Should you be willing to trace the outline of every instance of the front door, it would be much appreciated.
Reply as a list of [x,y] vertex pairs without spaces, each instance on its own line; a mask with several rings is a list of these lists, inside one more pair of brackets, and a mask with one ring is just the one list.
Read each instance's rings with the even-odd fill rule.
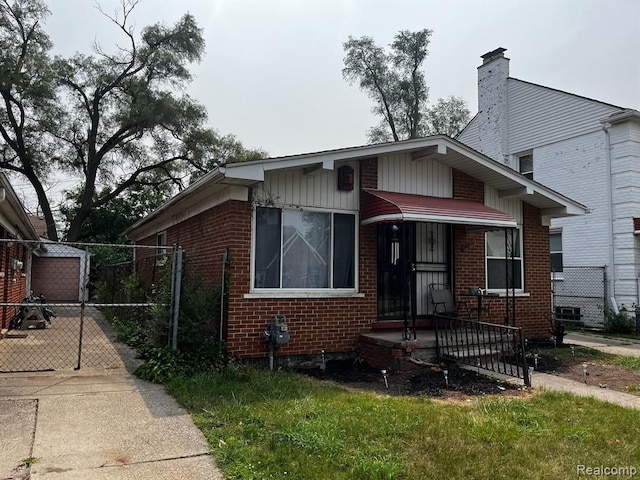
[[378,229],[377,249],[378,269],[378,321],[395,321],[426,317],[432,310],[428,293],[430,283],[449,283],[449,226],[444,224],[403,222],[392,224],[379,224]]

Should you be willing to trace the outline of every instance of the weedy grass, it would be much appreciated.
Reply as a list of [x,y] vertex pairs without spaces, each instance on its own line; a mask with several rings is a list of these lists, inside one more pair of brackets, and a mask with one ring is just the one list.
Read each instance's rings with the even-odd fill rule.
[[573,349],[562,348],[552,349],[540,349],[539,353],[549,354],[558,357],[565,357],[574,356],[579,361],[598,361],[618,366],[630,370],[640,370],[640,357],[624,356],[611,354],[587,347],[580,346]]
[[484,479],[517,478],[553,479],[575,477],[578,465],[628,465],[640,458],[640,411],[625,408],[563,393],[544,392],[528,398],[484,397],[468,402],[444,402],[421,397],[397,397],[347,390],[335,385],[292,373],[263,371],[243,366],[234,366],[221,372],[187,379],[173,378],[166,387],[189,412],[208,440],[212,452],[228,479],[382,479],[465,478]]

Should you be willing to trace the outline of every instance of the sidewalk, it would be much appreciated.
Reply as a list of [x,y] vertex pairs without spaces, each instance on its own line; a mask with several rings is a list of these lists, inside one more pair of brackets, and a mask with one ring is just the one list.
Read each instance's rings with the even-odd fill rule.
[[640,340],[623,338],[606,337],[602,334],[579,332],[569,332],[564,339],[564,343],[578,345],[588,347],[599,350],[603,352],[618,355],[640,357]]
[[70,480],[91,478],[99,480],[136,479],[194,479],[219,480],[224,478],[209,454],[206,440],[185,411],[164,391],[164,387],[146,382],[124,372],[110,373],[103,369],[58,372],[2,374],[0,378],[0,422],[2,434],[0,438],[0,479],[43,479]]

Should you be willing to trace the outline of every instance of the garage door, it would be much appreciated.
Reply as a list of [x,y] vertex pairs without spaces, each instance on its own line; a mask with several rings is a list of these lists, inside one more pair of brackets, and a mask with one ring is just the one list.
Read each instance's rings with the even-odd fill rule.
[[33,259],[31,288],[36,295],[43,294],[49,302],[78,302],[79,298],[80,258],[75,257],[49,258],[37,257]]

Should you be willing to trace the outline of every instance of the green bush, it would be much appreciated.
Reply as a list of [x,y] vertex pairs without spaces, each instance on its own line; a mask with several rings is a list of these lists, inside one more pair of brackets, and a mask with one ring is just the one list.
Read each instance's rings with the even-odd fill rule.
[[157,284],[147,285],[138,275],[132,274],[122,282],[122,296],[127,303],[155,303],[150,308],[130,307],[118,307],[106,312],[118,334],[119,340],[136,349],[138,356],[145,361],[135,373],[145,380],[163,383],[176,376],[188,377],[194,374],[216,371],[224,365],[225,358],[223,345],[218,341],[220,310],[220,289],[203,287],[206,283],[199,279],[184,279],[182,285],[178,323],[177,350],[171,348],[171,325],[172,315],[170,308],[169,282],[162,279]]
[[623,304],[617,313],[610,309],[606,309],[604,312],[604,330],[608,333],[632,333],[635,329],[635,319],[630,316],[625,306]]

